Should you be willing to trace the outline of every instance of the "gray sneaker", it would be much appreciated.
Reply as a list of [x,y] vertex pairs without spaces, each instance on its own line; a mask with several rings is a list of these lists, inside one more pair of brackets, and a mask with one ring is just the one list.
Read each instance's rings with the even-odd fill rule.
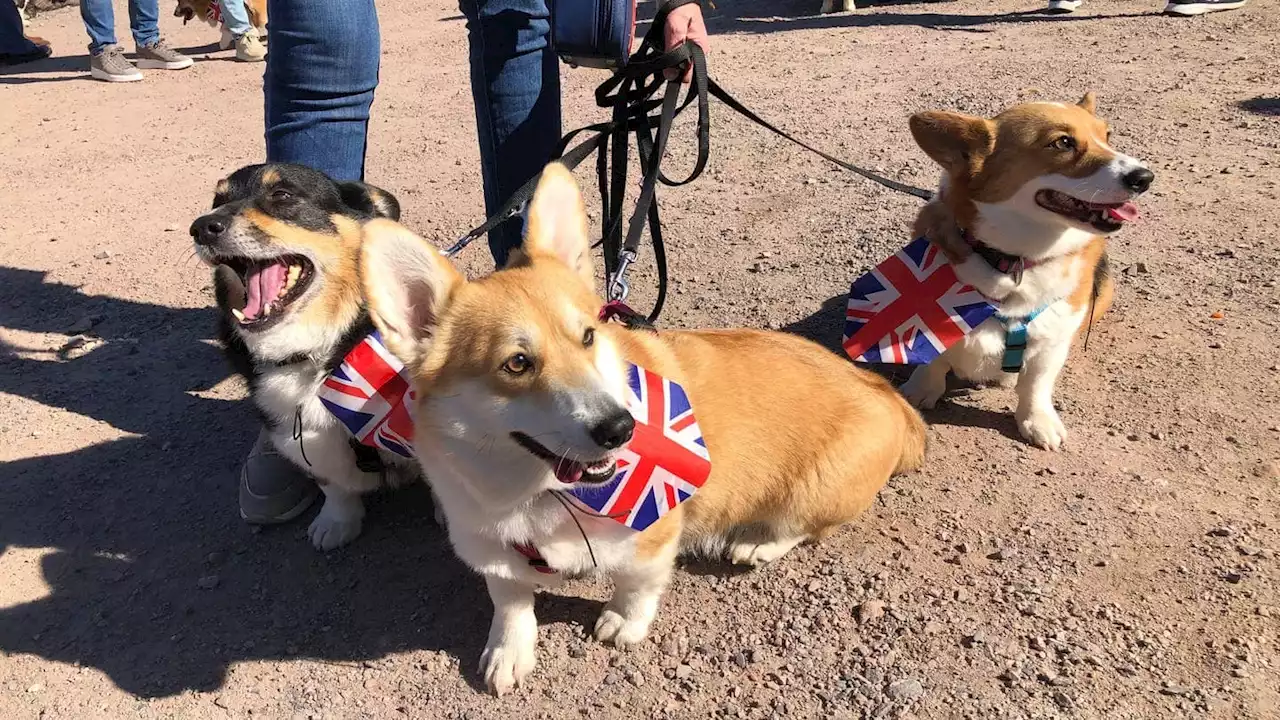
[[123,49],[119,44],[105,47],[99,54],[90,55],[90,72],[92,77],[99,80],[110,82],[130,82],[143,80],[143,76],[134,65],[125,58]]
[[264,428],[246,459],[241,471],[239,497],[241,515],[244,520],[253,524],[270,524],[283,523],[295,518],[313,504],[319,494],[319,489],[313,480],[277,451]]
[[154,69],[175,70],[184,69],[193,65],[193,60],[170,48],[165,41],[162,39],[151,45],[137,46],[137,53],[138,57],[137,66],[143,69]]

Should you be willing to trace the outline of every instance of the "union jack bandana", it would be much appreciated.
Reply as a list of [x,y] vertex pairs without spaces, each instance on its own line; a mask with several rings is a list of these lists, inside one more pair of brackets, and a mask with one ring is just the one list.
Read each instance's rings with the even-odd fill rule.
[[209,20],[219,24],[222,22],[222,9],[220,1],[215,0],[209,4],[206,16]]
[[[644,530],[680,503],[690,498],[705,482],[710,472],[710,457],[686,393],[680,384],[632,364],[628,364],[627,408],[636,422],[632,439],[618,454],[616,475],[608,484],[593,488],[570,488],[567,493],[590,513],[608,516],[637,531]],[[359,442],[406,457],[413,458],[411,406],[415,396],[405,367],[385,346],[376,331],[352,348],[339,367],[323,380],[318,393],[321,402]]]
[[618,454],[616,475],[608,484],[595,487],[575,487],[567,491],[576,501],[595,514],[607,516],[637,531],[642,531],[689,498],[704,484],[711,471],[710,457],[690,402],[682,385],[633,364],[628,369],[627,407],[636,422],[632,439]]
[[844,334],[844,349],[856,362],[903,364],[927,364],[997,312],[997,308],[975,289],[959,281],[952,266],[938,247],[920,237],[853,282],[849,296]]
[[354,347],[346,356],[340,366],[324,379],[318,391],[320,401],[348,430],[360,443],[391,452],[406,458],[413,458],[412,443],[413,430],[410,408],[415,395],[405,367],[384,345],[376,330]]

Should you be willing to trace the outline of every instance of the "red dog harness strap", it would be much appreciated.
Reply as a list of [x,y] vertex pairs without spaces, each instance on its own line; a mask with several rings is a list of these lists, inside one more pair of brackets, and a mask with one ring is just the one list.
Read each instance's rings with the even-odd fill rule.
[[535,571],[545,574],[557,574],[556,570],[552,569],[534,546],[526,544],[515,544],[511,546],[517,552],[527,558],[529,564]]

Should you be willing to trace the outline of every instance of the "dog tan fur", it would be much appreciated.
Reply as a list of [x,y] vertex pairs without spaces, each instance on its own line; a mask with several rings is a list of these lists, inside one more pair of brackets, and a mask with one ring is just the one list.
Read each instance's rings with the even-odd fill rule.
[[[193,20],[205,21],[215,28],[219,26],[212,8],[219,0],[177,0],[173,16],[182,18],[184,25]],[[261,39],[266,40],[267,36],[266,29],[268,21],[267,8],[267,0],[244,0],[245,8],[250,24]],[[221,49],[227,49],[234,40],[223,25],[223,36],[220,42]]]
[[[1050,397],[1074,336],[1102,316],[1111,305],[1115,285],[1106,270],[1106,238],[1138,215],[1132,199],[1146,191],[1155,177],[1143,163],[1110,147],[1108,125],[1096,115],[1096,97],[1090,92],[1077,103],[1036,102],[1016,106],[991,119],[941,111],[920,113],[910,119],[910,128],[917,143],[944,171],[937,197],[922,209],[915,223],[916,236],[926,236],[946,253],[960,279],[999,304],[1002,318],[989,319],[928,366],[918,369],[902,390],[913,403],[930,409],[945,391],[948,371],[972,380],[1016,384],[1020,401],[1015,415],[1023,437],[1046,449],[1059,450],[1067,434]],[[1006,326],[1027,317],[1027,344],[1019,373],[1002,372]],[[981,255],[984,251],[1018,259],[1011,274],[996,268]]]
[[[396,223],[378,220],[366,225],[360,273],[371,314],[389,347],[411,368],[417,393],[415,448],[445,512],[451,540],[460,557],[486,578],[496,611],[481,668],[491,691],[500,694],[520,684],[533,667],[536,626],[531,597],[536,585],[555,585],[563,576],[598,570],[614,578],[616,591],[596,625],[595,637],[625,647],[645,638],[678,552],[726,553],[734,562],[757,565],[777,559],[801,542],[822,538],[864,511],[892,473],[916,469],[923,460],[925,428],[917,413],[883,380],[796,336],[751,330],[634,332],[596,319],[603,303],[594,292],[585,212],[576,182],[561,165],[549,166],[532,201],[525,247],[506,269],[470,282],[430,246]],[[620,411],[625,385],[625,360],[681,383],[694,407],[712,462],[711,476],[697,493],[640,534],[598,515],[577,517],[592,546],[585,545],[570,515],[551,494],[566,487],[557,475],[563,462],[595,467],[608,462],[613,449],[593,439],[595,423]],[[534,546],[558,575],[536,573],[514,545]],[[553,463],[512,439],[521,433],[535,434],[559,459]]]

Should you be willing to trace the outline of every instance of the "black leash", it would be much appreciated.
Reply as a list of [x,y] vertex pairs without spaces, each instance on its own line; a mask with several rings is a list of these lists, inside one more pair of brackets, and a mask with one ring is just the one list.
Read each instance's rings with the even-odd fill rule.
[[[665,17],[671,10],[698,0],[670,0],[659,8],[640,46],[626,64],[596,89],[596,105],[612,109],[612,120],[575,129],[563,138],[558,149],[559,161],[572,171],[594,151],[602,209],[602,237],[594,246],[604,245],[607,301],[621,303],[629,295],[628,272],[637,259],[644,230],[648,228],[658,279],[658,296],[647,320],[654,323],[662,310],[667,295],[668,269],[656,194],[657,183],[673,187],[690,183],[702,174],[709,158],[710,138],[709,97],[714,96],[741,115],[781,137],[845,169],[895,191],[926,200],[933,198],[932,192],[890,179],[842,160],[804,142],[761,118],[709,78],[702,49],[690,41],[671,51],[663,50]],[[695,100],[698,108],[696,161],[692,170],[682,180],[672,180],[660,170],[673,120]],[[514,193],[492,217],[457,240],[444,254],[452,257],[476,239],[522,211],[536,190],[539,174]],[[635,135],[642,180],[640,194],[623,234],[630,135]],[[680,80],[666,81],[664,70],[683,70],[691,67],[691,82],[682,102],[680,96]],[[570,142],[586,131],[596,134],[567,151]],[[665,85],[661,100],[655,97]]]

